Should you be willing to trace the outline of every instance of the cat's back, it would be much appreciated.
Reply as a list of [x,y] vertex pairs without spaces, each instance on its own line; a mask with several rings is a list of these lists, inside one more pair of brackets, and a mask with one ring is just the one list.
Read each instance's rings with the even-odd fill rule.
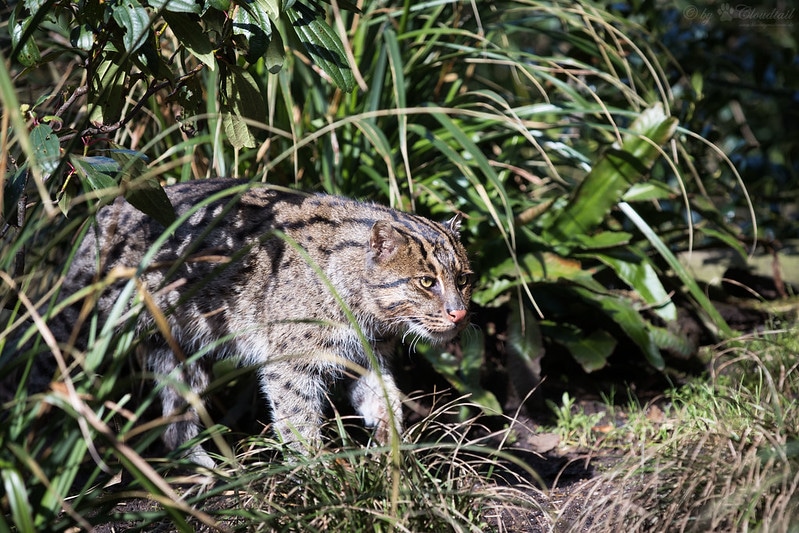
[[[302,249],[320,268],[337,270],[336,278],[350,277],[354,284],[362,269],[376,222],[385,221],[399,231],[410,246],[410,256],[432,261],[434,257],[449,265],[469,263],[455,232],[436,222],[384,206],[331,195],[305,193],[228,178],[187,182],[170,186],[165,190],[180,222],[168,228],[121,199],[101,210],[97,218],[96,230],[90,229],[68,277],[67,285],[86,284],[88,276],[96,276],[99,250],[101,273],[107,273],[115,267],[136,268],[150,278],[150,284],[163,284],[162,274],[169,271],[164,265],[180,264],[180,274],[189,279],[218,270],[222,275],[215,283],[241,282],[247,272],[254,270],[265,276],[287,271],[293,262],[296,270],[310,270],[299,257],[296,249]],[[238,263],[225,269],[218,269],[218,261]]]

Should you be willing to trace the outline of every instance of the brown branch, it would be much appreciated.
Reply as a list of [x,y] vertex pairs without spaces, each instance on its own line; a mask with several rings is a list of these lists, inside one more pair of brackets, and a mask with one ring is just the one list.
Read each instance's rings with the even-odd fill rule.
[[[75,132],[67,134],[61,137],[61,141],[70,140],[76,136],[83,137],[112,133],[123,127],[127,124],[137,115],[148,99],[159,91],[173,85],[173,80],[166,80],[157,83],[153,82],[148,88],[143,96],[139,99],[131,110],[120,120],[112,124],[89,127],[80,132]],[[174,85],[174,89],[170,91],[169,96],[174,95],[185,83],[189,79],[201,71],[204,65],[200,64],[188,73],[180,77]],[[66,103],[59,108],[56,114],[59,115],[65,111],[67,107],[73,103],[76,98],[88,92],[88,86],[84,85],[77,89]]]
[[61,117],[66,111],[75,101],[79,97],[87,93],[88,93],[88,85],[84,85],[77,88],[72,94],[54,113],[55,116]]
[[[24,243],[17,252],[15,257],[14,276],[15,278],[19,278],[24,273],[26,248]],[[19,199],[17,207],[17,225],[21,228],[24,224],[27,205],[27,195],[23,190],[23,192]]]

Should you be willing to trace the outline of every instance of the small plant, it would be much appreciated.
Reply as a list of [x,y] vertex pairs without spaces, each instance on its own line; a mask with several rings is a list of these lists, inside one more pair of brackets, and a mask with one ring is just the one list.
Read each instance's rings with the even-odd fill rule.
[[576,404],[575,398],[571,397],[568,392],[564,392],[560,406],[551,400],[545,401],[555,415],[556,419],[554,431],[560,438],[563,443],[575,444],[581,447],[586,447],[594,440],[593,432],[606,415],[605,411],[593,413],[586,413],[584,409]]

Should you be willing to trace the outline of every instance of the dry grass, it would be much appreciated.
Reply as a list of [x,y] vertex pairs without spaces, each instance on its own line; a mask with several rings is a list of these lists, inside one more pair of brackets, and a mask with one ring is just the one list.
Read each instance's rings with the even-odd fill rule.
[[[746,531],[787,532],[799,530],[799,448],[796,394],[799,376],[796,371],[797,331],[782,331],[738,341],[718,350],[710,383],[698,380],[672,392],[669,396],[673,404],[672,415],[662,423],[668,425],[670,434],[660,441],[632,446],[617,465],[593,478],[568,488],[561,502],[552,502],[557,518],[546,528],[527,531]],[[598,449],[593,454],[601,456],[604,450]]]

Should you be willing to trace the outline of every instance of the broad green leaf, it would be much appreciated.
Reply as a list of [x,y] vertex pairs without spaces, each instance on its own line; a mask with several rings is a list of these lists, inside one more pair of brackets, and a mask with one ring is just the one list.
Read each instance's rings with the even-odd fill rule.
[[238,36],[237,40],[246,51],[246,58],[249,63],[253,63],[266,54],[272,33],[272,26],[269,16],[258,2],[250,0],[243,3],[235,10],[232,23],[234,36]]
[[608,150],[593,167],[576,189],[565,208],[553,219],[545,230],[545,235],[556,243],[570,243],[574,236],[592,233],[631,186],[645,177],[650,167],[660,155],[659,147],[671,138],[677,126],[677,119],[664,114],[662,105],[658,104],[644,111],[630,127],[630,131],[624,137],[622,146]]
[[673,331],[666,328],[651,326],[650,330],[650,334],[659,347],[663,350],[667,350],[672,353],[686,359],[695,354],[697,347],[689,341],[687,337],[679,330]]
[[668,293],[663,286],[650,261],[645,257],[638,258],[634,261],[630,261],[604,254],[595,254],[594,256],[612,269],[643,301],[648,306],[665,321],[670,322],[677,319],[677,310]]
[[674,190],[669,187],[666,183],[657,181],[649,181],[651,182],[637,183],[632,185],[623,196],[623,201],[632,202],[648,201],[662,199],[670,199],[674,194]]
[[703,90],[704,80],[703,75],[701,71],[695,71],[691,78],[691,86],[693,89],[695,94],[694,98],[698,101],[702,99],[703,95]]
[[84,163],[92,166],[94,170],[110,175],[112,175],[118,172],[120,168],[119,163],[112,158],[105,156],[81,156],[73,155],[72,158],[79,158]]
[[497,299],[509,290],[520,285],[545,281],[556,281],[560,279],[573,280],[579,279],[585,282],[591,278],[593,272],[584,268],[579,261],[564,258],[552,253],[547,252],[539,254],[529,253],[517,257],[519,269],[511,258],[506,259],[486,272],[485,278],[472,296],[472,300],[480,306],[497,306]]
[[144,7],[136,0],[123,0],[112,6],[112,16],[119,26],[124,30],[123,43],[126,51],[132,53],[139,49],[145,41],[149,33],[150,19],[149,15]]
[[625,333],[641,350],[650,364],[659,369],[664,369],[665,363],[657,345],[649,333],[649,325],[631,301],[613,294],[605,294],[576,285],[573,289],[584,298],[587,303],[598,307],[625,332]]
[[742,259],[747,258],[747,253],[741,242],[741,240],[728,233],[719,231],[709,227],[701,227],[701,233],[707,236],[718,240],[737,252]]
[[144,178],[131,178],[123,175],[122,184],[125,189],[125,199],[140,211],[146,214],[159,222],[162,226],[167,227],[176,220],[176,216],[174,208],[159,181],[155,176],[150,175]]
[[284,58],[285,54],[284,45],[279,31],[273,31],[264,58],[266,66],[270,73],[275,74],[281,70],[284,63]]
[[124,73],[117,61],[105,60],[99,64],[97,69],[93,74],[91,81],[89,95],[90,121],[95,124],[111,124],[119,120],[125,101],[125,91],[123,85]]
[[201,12],[201,8],[198,2],[194,0],[147,0],[147,3],[153,8],[161,12],[162,16],[165,12],[180,13],[187,13],[198,14]]
[[343,45],[335,31],[311,8],[298,1],[293,4],[291,8],[287,8],[286,14],[304,48],[316,64],[333,79],[334,83],[342,90],[346,92],[352,91],[355,86],[354,76],[347,60]]
[[150,75],[153,79],[172,79],[173,75],[168,64],[156,48],[156,43],[154,39],[146,39],[142,45],[133,56],[134,63],[143,71]]
[[732,330],[709,299],[703,290],[699,286],[696,281],[679,261],[669,248],[646,222],[633,208],[630,204],[623,202],[619,204],[622,211],[649,241],[680,279],[700,307],[715,324],[724,335],[728,337],[732,335]]
[[213,46],[200,25],[187,15],[183,14],[177,14],[164,11],[162,16],[182,45],[193,55],[212,70],[216,69],[216,63]]
[[255,147],[255,140],[246,123],[245,117],[255,121],[263,121],[265,117],[265,109],[262,95],[255,81],[250,74],[240,67],[229,66],[224,82],[224,89],[220,95],[223,118],[223,126],[230,142],[235,148],[250,147]]
[[88,24],[81,24],[78,26],[74,27],[70,33],[70,41],[73,47],[77,48],[84,51],[90,51],[94,44],[94,33]]
[[605,330],[597,329],[588,334],[580,328],[572,324],[557,324],[547,323],[544,328],[544,333],[554,341],[565,347],[576,361],[580,364],[584,371],[588,373],[604,368],[607,364],[607,359],[611,356],[617,345],[616,339]]
[[230,0],[206,0],[205,4],[201,13],[205,14],[206,9],[212,8],[223,12],[227,12],[230,7]]
[[228,139],[232,146],[237,149],[244,148],[253,148],[255,145],[255,140],[249,129],[245,120],[239,115],[231,113],[225,113],[222,117],[223,128]]
[[511,382],[520,398],[524,398],[541,383],[541,365],[540,361],[545,352],[540,328],[537,320],[525,305],[512,305],[508,320],[508,328],[506,345],[508,372]]
[[147,172],[146,155],[132,150],[109,150],[108,154],[121,175],[118,180],[126,200],[140,211],[155,219],[166,228],[176,219],[174,208],[157,178]]
[[598,370],[606,366],[608,357],[612,354],[617,344],[616,339],[606,331],[602,330],[595,330],[586,337],[578,338],[573,342],[565,344],[567,348],[576,361],[580,364],[585,371],[589,373],[593,371]]
[[23,4],[30,13],[34,13],[43,7],[48,3],[48,0],[23,0]]
[[254,0],[268,16],[271,20],[276,21],[279,19],[281,11],[281,4],[280,0]]
[[[89,186],[93,191],[111,190],[116,191],[118,184],[116,180],[110,175],[107,158],[99,158],[70,155],[70,161],[78,174]],[[117,164],[115,171],[119,169]],[[100,163],[96,166],[95,167],[95,163]]]
[[577,243],[579,243],[580,247],[589,250],[606,249],[621,246],[629,243],[632,236],[630,233],[617,231],[603,231],[598,233],[589,235],[587,234],[578,234],[574,236]]
[[16,60],[20,62],[23,66],[29,67],[38,64],[41,60],[41,55],[37,44],[32,34],[28,33],[26,38],[26,31],[32,20],[32,17],[25,17],[18,23],[17,18],[19,9],[15,9],[11,14],[9,18],[8,24],[11,41],[12,49],[16,50]]
[[60,144],[57,136],[49,125],[41,123],[33,128],[30,134],[31,139],[34,149],[36,163],[42,171],[45,178],[55,171],[59,164],[60,160]]

